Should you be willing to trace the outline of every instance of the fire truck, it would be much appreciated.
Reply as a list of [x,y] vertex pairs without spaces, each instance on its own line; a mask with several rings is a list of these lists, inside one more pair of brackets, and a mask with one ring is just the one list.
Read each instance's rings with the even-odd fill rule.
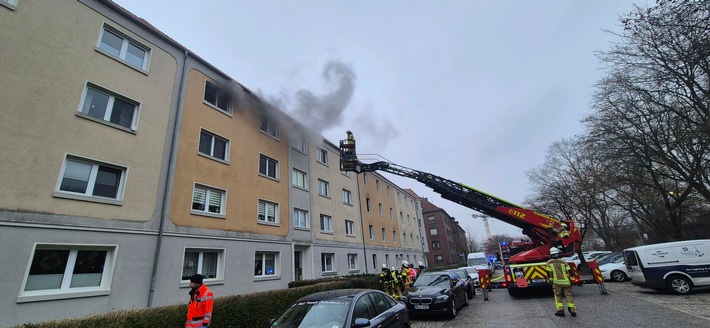
[[[549,249],[554,246],[560,248],[560,257],[569,256],[579,251],[582,240],[579,230],[572,220],[561,220],[523,207],[460,183],[432,174],[408,168],[385,161],[365,163],[358,160],[355,141],[352,133],[348,131],[346,139],[340,141],[340,170],[354,172],[358,174],[379,171],[385,172],[416,180],[437,192],[443,198],[522,229],[522,233],[531,239],[528,243],[515,245],[523,249],[516,249],[517,253],[510,255],[503,267],[505,280],[502,284],[512,296],[527,290],[539,287],[549,287],[545,265],[550,258]],[[578,271],[574,268],[571,280],[575,283],[579,283]]]

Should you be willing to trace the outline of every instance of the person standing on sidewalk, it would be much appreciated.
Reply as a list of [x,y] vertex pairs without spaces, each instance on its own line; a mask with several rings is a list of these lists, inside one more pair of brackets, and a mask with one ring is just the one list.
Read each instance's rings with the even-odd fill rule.
[[567,262],[559,258],[559,249],[553,246],[550,250],[550,260],[548,260],[546,268],[548,272],[548,279],[552,284],[556,309],[555,315],[563,317],[565,316],[562,295],[566,298],[568,310],[571,316],[575,317],[577,314],[571,287],[571,283],[569,279],[569,272],[571,269]]
[[199,328],[208,327],[211,323],[213,307],[213,294],[203,282],[203,276],[199,274],[196,274],[190,277],[190,285],[191,289],[189,293],[190,297],[187,314],[186,328]]

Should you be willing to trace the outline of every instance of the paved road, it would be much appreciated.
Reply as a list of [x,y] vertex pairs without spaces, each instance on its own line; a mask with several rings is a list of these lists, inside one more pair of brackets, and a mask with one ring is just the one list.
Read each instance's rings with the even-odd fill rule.
[[661,328],[674,327],[710,327],[710,290],[698,291],[694,294],[686,296],[663,294],[639,288],[628,283],[605,283],[609,295],[601,295],[598,286],[593,284],[573,288],[579,315],[575,317],[554,317],[554,302],[551,295],[539,294],[517,298],[510,297],[505,289],[493,289],[490,294],[490,301],[483,301],[482,296],[478,295],[472,301],[470,306],[460,309],[457,319],[450,320],[442,318],[422,317],[413,318],[412,328],[502,327],[657,327]]

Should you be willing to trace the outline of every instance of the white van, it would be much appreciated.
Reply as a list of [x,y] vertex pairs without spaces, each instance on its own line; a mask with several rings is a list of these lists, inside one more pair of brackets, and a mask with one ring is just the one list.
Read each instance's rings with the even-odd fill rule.
[[633,284],[641,287],[650,288],[660,291],[670,291],[677,294],[691,294],[693,287],[710,286],[710,239],[703,240],[690,240],[641,246],[625,249],[624,254],[626,265]]
[[475,267],[478,269],[486,269],[491,270],[491,273],[495,272],[495,268],[484,252],[477,252],[473,253],[468,253],[467,258],[467,267]]

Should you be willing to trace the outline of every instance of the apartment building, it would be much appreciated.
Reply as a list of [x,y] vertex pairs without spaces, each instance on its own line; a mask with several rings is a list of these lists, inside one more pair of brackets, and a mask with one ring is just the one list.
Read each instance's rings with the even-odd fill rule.
[[6,285],[5,296],[0,301],[0,326],[102,312],[108,309],[127,309],[148,305],[159,224],[162,217],[173,131],[176,120],[181,69],[184,63],[183,49],[163,35],[156,34],[143,24],[98,1],[44,1],[2,0],[0,4],[0,38],[4,47],[0,59],[0,99],[2,103],[0,175],[0,258],[4,264],[1,270]]
[[403,260],[416,263],[424,258],[423,251],[421,246],[419,230],[416,222],[417,210],[413,204],[412,199],[403,190],[380,174],[375,172],[359,174],[360,198],[362,217],[362,223],[365,230],[365,240],[367,259],[370,263],[368,272],[379,272],[383,264],[390,268],[395,267],[399,269]]
[[[0,123],[0,168],[0,259],[6,264],[2,269],[7,296],[0,300],[0,327],[111,311],[181,303],[186,299],[189,275],[200,272],[217,297],[286,287],[290,281],[379,271],[381,260],[395,267],[403,258],[415,262],[424,258],[417,220],[422,218],[413,199],[396,185],[373,172],[367,185],[365,176],[339,172],[338,146],[300,125],[289,116],[260,99],[245,86],[144,21],[109,0],[35,1],[25,0],[0,0],[0,38],[5,46],[0,57],[0,97],[5,117]],[[360,200],[369,199],[377,206],[366,211]]]
[[450,216],[444,209],[437,206],[426,199],[419,196],[411,189],[407,189],[407,193],[420,201],[422,209],[424,231],[426,231],[426,240],[428,248],[427,259],[430,265],[452,265],[461,263],[465,263],[467,251],[466,235],[464,230],[453,217]]

